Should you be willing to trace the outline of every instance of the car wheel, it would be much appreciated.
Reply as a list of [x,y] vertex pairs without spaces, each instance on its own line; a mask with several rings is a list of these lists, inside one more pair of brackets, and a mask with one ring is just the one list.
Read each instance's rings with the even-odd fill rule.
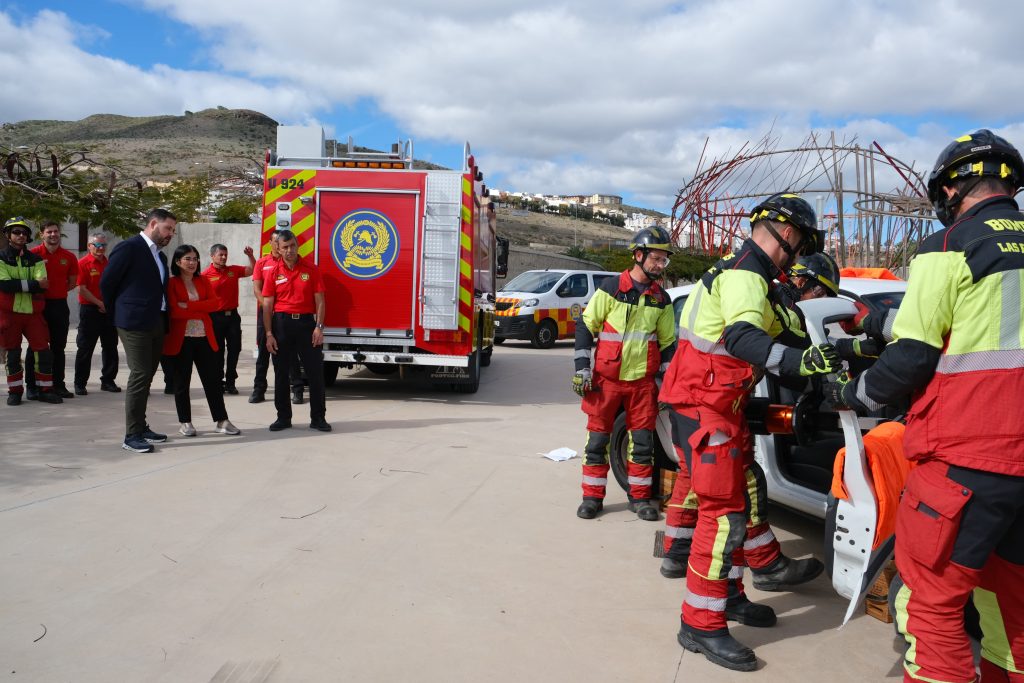
[[614,421],[609,444],[609,452],[610,468],[619,486],[625,491],[629,492],[628,475],[628,458],[629,436],[626,424],[626,412],[620,412]]
[[557,327],[553,320],[546,319],[536,326],[531,342],[534,347],[544,349],[553,347],[557,339]]

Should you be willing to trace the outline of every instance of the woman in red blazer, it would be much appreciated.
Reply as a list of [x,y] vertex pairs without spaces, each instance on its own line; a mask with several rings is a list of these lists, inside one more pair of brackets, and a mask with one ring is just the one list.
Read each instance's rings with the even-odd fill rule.
[[229,421],[225,405],[217,353],[218,347],[209,313],[219,308],[219,301],[211,286],[200,273],[199,253],[193,245],[180,245],[173,254],[171,266],[172,277],[168,283],[168,308],[170,315],[169,332],[164,340],[163,353],[172,358],[175,404],[182,434],[191,437],[197,433],[192,421],[189,391],[193,363],[197,370],[206,395],[208,405],[218,433],[237,435],[241,432]]

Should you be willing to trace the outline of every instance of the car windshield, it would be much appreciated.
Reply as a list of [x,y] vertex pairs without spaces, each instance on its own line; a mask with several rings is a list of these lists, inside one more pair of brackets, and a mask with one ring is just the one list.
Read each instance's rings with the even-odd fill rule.
[[861,297],[871,308],[884,310],[897,309],[900,307],[904,296],[904,292],[890,292],[888,293],[866,294]]
[[502,287],[500,291],[505,292],[542,293],[549,291],[563,277],[564,273],[541,271],[530,271],[520,274]]

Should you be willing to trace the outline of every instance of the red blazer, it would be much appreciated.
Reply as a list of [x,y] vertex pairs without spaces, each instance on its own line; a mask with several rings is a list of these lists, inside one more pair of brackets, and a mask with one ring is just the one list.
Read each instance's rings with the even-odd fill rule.
[[[186,324],[189,319],[202,319],[207,339],[214,352],[219,349],[209,314],[220,307],[220,302],[209,282],[203,276],[196,274],[193,280],[199,299],[190,302],[184,282],[177,276],[171,277],[168,283],[167,293],[170,318],[169,331],[164,340],[163,351],[165,355],[177,355],[181,348],[185,334]],[[179,301],[187,304],[187,308],[180,308]]]

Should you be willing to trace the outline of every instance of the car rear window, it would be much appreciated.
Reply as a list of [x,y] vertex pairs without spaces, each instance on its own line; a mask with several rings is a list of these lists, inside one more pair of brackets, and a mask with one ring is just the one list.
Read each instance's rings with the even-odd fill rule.
[[871,308],[885,310],[898,309],[902,302],[904,296],[904,292],[891,292],[889,293],[866,294],[861,297]]

